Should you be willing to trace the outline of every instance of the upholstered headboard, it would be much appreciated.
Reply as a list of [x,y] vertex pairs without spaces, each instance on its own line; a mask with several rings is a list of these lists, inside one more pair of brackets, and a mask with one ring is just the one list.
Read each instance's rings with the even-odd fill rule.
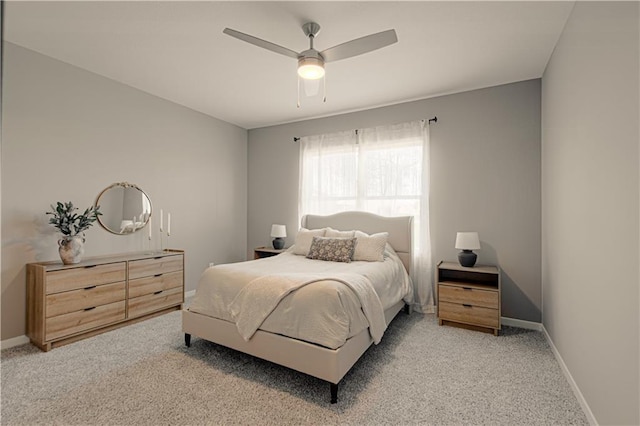
[[301,222],[302,228],[315,229],[327,227],[342,231],[359,230],[368,234],[373,234],[381,232],[389,232],[388,243],[392,246],[399,256],[407,270],[410,271],[412,251],[412,230],[413,216],[391,217],[385,217],[365,212],[351,211],[324,216],[318,215],[304,215]]

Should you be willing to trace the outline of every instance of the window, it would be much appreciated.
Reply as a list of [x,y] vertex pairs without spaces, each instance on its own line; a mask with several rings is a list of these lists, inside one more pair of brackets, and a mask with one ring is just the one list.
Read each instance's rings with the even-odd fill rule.
[[299,216],[306,214],[331,214],[343,211],[356,210],[365,211],[385,216],[402,216],[409,215],[414,217],[414,253],[412,277],[415,286],[426,281],[426,285],[416,291],[418,308],[424,312],[431,310],[427,305],[432,304],[430,245],[428,227],[428,184],[429,180],[428,129],[424,122],[418,121],[389,126],[305,137],[301,138],[300,157]]

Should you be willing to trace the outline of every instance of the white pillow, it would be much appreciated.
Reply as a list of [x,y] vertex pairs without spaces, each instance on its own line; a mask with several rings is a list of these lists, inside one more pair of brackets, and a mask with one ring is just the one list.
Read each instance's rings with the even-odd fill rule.
[[298,232],[295,239],[293,250],[293,254],[307,256],[311,247],[312,242],[314,236],[325,237],[326,228],[310,230],[303,228],[301,228]]
[[326,228],[326,232],[324,236],[327,237],[336,238],[354,238],[355,236],[355,231],[341,231],[335,230],[331,228]]
[[360,231],[355,231],[356,245],[353,256],[354,261],[384,261],[384,253],[389,234],[386,232],[374,234],[370,236],[367,234]]

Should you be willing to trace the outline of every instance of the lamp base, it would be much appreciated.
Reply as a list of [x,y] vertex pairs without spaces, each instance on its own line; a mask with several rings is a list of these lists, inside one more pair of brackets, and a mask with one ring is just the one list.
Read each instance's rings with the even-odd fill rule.
[[475,264],[477,259],[477,255],[470,250],[462,250],[458,255],[458,259],[461,266],[466,267],[473,267]]
[[285,242],[283,238],[279,237],[275,237],[272,243],[274,248],[275,249],[279,250],[284,248],[284,246]]

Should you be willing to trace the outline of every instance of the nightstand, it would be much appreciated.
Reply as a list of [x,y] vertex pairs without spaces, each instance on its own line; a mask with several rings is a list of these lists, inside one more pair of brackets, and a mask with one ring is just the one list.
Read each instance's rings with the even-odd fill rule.
[[254,249],[254,259],[259,259],[274,256],[284,252],[287,249],[275,249],[268,247],[259,247]]
[[485,331],[491,331],[497,336],[501,328],[501,281],[500,270],[497,266],[489,265],[477,265],[473,267],[462,267],[458,263],[441,261],[438,265],[436,274],[437,290],[437,313],[440,325],[447,324],[453,325],[458,324],[470,329]]

